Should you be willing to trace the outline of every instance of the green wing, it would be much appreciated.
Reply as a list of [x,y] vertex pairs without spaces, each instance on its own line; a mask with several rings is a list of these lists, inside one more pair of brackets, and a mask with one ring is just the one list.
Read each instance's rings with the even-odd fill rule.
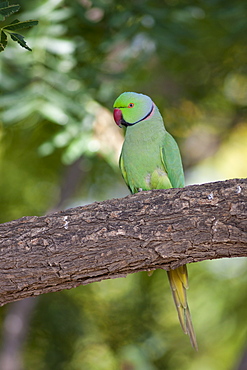
[[181,158],[179,149],[177,144],[174,138],[167,132],[166,131],[165,138],[163,145],[161,149],[161,154],[162,162],[164,166],[167,173],[169,179],[173,188],[177,188],[184,187],[185,183],[184,182],[184,175]]

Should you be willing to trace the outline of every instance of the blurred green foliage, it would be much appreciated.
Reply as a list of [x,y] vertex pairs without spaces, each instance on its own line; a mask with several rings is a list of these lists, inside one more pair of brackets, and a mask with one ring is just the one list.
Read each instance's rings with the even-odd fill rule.
[[[135,0],[131,2],[110,0],[35,0],[21,2],[20,20],[39,19],[39,25],[28,31],[28,40],[33,51],[29,54],[10,41],[0,60],[0,190],[1,204],[0,221],[5,222],[26,215],[41,215],[60,204],[64,207],[128,194],[121,178],[117,160],[122,140],[120,131],[114,124],[109,112],[116,97],[123,91],[143,92],[151,96],[159,107],[165,119],[167,128],[176,138],[181,149],[186,175],[187,183],[210,181],[235,177],[246,177],[247,135],[247,5],[243,0],[229,1]],[[24,351],[24,369],[148,370],[181,369],[219,370],[234,369],[246,345],[246,316],[247,294],[246,262],[242,258],[193,264],[189,266],[190,280],[189,300],[199,345],[199,352],[195,353],[180,328],[164,271],[158,271],[150,278],[143,272],[121,279],[93,284],[68,291],[41,296],[35,310]],[[77,162],[80,173],[68,200],[63,194],[63,180]],[[2,323],[7,309],[2,309],[0,319]],[[72,187],[74,179],[66,180]]]

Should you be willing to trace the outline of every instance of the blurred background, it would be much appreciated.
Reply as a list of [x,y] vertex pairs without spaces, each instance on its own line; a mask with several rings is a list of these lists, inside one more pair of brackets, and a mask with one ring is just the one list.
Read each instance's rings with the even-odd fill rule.
[[[48,212],[111,198],[129,194],[118,169],[118,159],[123,139],[123,133],[112,120],[112,105],[117,96],[124,91],[142,92],[152,97],[163,115],[167,129],[176,139],[181,150],[187,184],[199,183],[247,176],[247,2],[240,0],[213,0],[197,1],[175,0],[135,0],[131,1],[97,0],[19,0],[22,10],[5,21],[39,19],[39,25],[23,33],[28,44],[34,51],[29,52],[10,40],[5,51],[1,53],[0,70],[0,223],[30,215],[42,215]],[[180,327],[165,272],[158,269],[150,278],[145,272],[131,275],[124,279],[109,280],[21,301],[0,308],[1,345],[0,352],[0,370],[7,370],[168,370],[172,369],[195,370],[247,370],[247,264],[245,259],[227,259],[189,265],[190,282],[189,301],[199,346],[199,353],[195,352]]]

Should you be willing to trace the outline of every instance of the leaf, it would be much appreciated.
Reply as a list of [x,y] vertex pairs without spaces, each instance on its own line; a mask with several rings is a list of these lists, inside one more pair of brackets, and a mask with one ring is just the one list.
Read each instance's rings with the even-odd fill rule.
[[5,20],[5,17],[7,17],[16,12],[20,9],[20,5],[11,5],[9,6],[8,2],[3,2],[5,3],[0,3],[0,10],[1,20]]
[[2,1],[0,0],[0,9],[3,8],[10,6],[9,5],[9,1]]
[[17,42],[23,47],[30,51],[32,51],[32,49],[28,47],[28,46],[25,41],[23,36],[20,34],[15,33],[11,33],[10,35],[12,39],[13,40]]
[[38,24],[38,21],[34,20],[30,20],[21,22],[17,19],[16,18],[13,22],[8,25],[6,25],[3,29],[13,31],[22,29],[27,28],[34,26]]
[[1,32],[0,47],[0,51],[3,51],[7,44],[7,36],[2,30]]

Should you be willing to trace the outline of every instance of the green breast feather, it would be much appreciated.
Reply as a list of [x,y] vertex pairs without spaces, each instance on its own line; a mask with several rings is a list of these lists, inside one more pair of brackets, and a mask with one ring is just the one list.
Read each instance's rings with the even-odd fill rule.
[[153,146],[153,141],[148,142],[143,151],[140,151],[141,147],[140,142],[133,143],[133,136],[130,145],[124,145],[120,158],[119,164],[123,177],[131,192],[134,193],[141,190],[162,189],[166,189],[174,187],[184,187],[184,178],[182,165],[178,147],[172,136],[166,131],[162,132],[163,144]]

